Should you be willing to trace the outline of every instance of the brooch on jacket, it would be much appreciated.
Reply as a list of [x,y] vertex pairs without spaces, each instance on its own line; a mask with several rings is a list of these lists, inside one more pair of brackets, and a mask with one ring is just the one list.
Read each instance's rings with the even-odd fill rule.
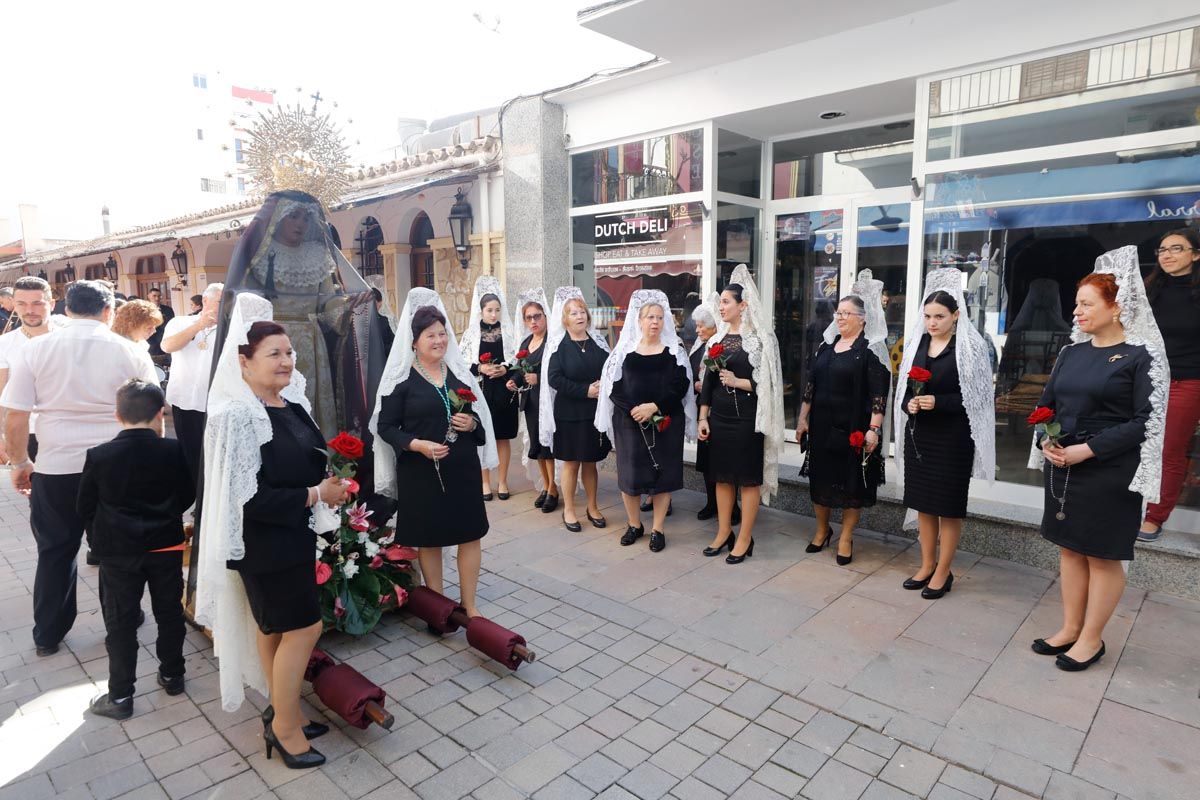
[[1108,363],[1113,363],[1118,360],[1123,358],[1126,356],[1123,354],[1116,354],[1108,358]]

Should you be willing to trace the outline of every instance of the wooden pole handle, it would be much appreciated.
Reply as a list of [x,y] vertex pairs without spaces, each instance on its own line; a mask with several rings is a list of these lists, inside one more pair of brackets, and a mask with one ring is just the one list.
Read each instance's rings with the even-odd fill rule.
[[518,658],[527,663],[533,663],[536,659],[536,653],[523,645],[517,645],[513,646],[513,652]]
[[394,717],[382,707],[374,701],[368,701],[365,706],[364,711],[365,715],[373,722],[390,731],[394,723]]
[[470,618],[464,609],[460,608],[456,608],[449,616],[449,621],[457,625],[462,628],[466,628],[469,624]]

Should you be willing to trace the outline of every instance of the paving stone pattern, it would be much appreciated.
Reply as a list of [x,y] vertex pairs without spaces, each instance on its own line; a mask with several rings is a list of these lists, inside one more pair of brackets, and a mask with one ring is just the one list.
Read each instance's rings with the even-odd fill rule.
[[[1044,796],[1050,800],[1155,800],[1200,797],[1200,603],[1130,589],[1107,632],[1107,657],[1086,673],[1068,675],[1029,651],[1029,641],[1056,629],[1061,609],[1053,574],[966,553],[959,554],[953,593],[934,603],[899,588],[919,560],[911,541],[860,532],[851,565],[838,568],[829,552],[804,555],[813,520],[764,508],[758,517],[755,556],[737,567],[700,556],[716,527],[694,520],[701,495],[677,493],[663,554],[617,544],[625,524],[611,476],[603,476],[601,497],[610,526],[572,534],[532,507],[529,490],[487,505],[493,528],[485,540],[481,611],[527,637],[539,660],[512,673],[470,650],[462,634],[437,639],[405,615],[392,615],[369,637],[327,636],[322,644],[386,689],[396,726],[362,731],[341,725],[315,743],[329,761],[315,772],[291,771],[264,757],[257,695],[234,714],[221,711],[215,659],[204,635],[188,633],[188,692],[172,699],[154,685],[153,620],[144,625],[134,718],[122,723],[85,716],[81,709],[105,684],[107,666],[95,591],[98,573],[80,562],[80,616],[58,656],[37,659],[30,638],[30,594],[35,558],[25,499],[0,488],[0,753],[0,799],[87,798],[282,800],[509,798],[806,798],[810,800],[998,800]],[[309,696],[310,714],[325,718],[320,702]],[[451,593],[457,577],[448,558]]]

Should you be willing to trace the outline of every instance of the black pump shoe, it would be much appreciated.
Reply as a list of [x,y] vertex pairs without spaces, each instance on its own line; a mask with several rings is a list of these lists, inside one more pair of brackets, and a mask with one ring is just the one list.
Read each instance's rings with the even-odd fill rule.
[[271,759],[273,750],[278,750],[281,757],[286,767],[290,769],[301,769],[317,767],[323,765],[326,760],[323,754],[310,746],[309,750],[298,754],[292,754],[285,750],[280,744],[272,729],[271,723],[267,723],[263,735],[265,743],[267,760]]
[[640,538],[644,535],[644,526],[640,525],[638,527],[628,526],[626,531],[619,540],[622,546],[631,546]]
[[930,575],[923,579],[918,579],[914,576],[907,579],[903,582],[902,587],[906,590],[918,590],[923,589],[926,587],[933,575],[933,571],[931,571]]
[[660,552],[665,549],[666,543],[664,532],[653,530],[650,536],[649,549],[653,552]]
[[[319,737],[329,732],[330,728],[327,724],[314,722],[309,722],[302,727],[302,731],[306,739],[311,740]],[[272,705],[268,705],[261,715],[265,731],[273,721],[275,713]]]
[[590,511],[585,510],[585,515],[593,527],[600,529],[605,528],[607,524],[607,520],[602,515],[598,517],[593,517],[590,515]]
[[843,556],[839,553],[835,554],[835,561],[840,566],[845,566],[851,564],[853,557],[853,549],[851,545],[851,552],[849,555]]
[[736,537],[735,532],[731,531],[724,542],[715,548],[711,547],[705,547],[702,552],[705,557],[718,557],[727,546],[731,553]]
[[1031,645],[1032,651],[1039,655],[1050,656],[1056,656],[1066,653],[1076,643],[1074,641],[1058,646],[1049,644],[1044,638],[1037,638]]
[[740,564],[748,557],[753,556],[754,546],[754,541],[752,538],[750,544],[745,554],[737,556],[732,553],[732,544],[730,547],[730,554],[726,557],[725,562],[728,564]]
[[1102,640],[1099,650],[1092,657],[1085,661],[1078,661],[1064,653],[1057,656],[1055,666],[1059,669],[1065,671],[1082,671],[1087,669],[1105,655],[1105,646]]
[[921,597],[925,599],[939,599],[951,591],[954,578],[952,571],[948,576],[943,586],[936,589],[927,584],[921,593]]
[[502,501],[508,500],[511,497],[510,492],[497,490],[497,498]]
[[544,504],[547,497],[547,492],[543,489],[537,496],[534,502],[534,507],[539,509],[543,507]]
[[[482,495],[484,501],[491,501],[495,498],[492,492],[489,492]],[[282,750],[281,748],[281,752],[283,752]]]
[[542,513],[551,513],[558,508],[559,497],[556,495],[548,494],[545,499],[541,507]]
[[831,526],[827,525],[826,528],[826,536],[820,544],[816,544],[815,541],[808,544],[805,550],[806,553],[814,553],[822,551],[829,543],[831,541],[833,533]]
[[581,532],[582,528],[580,521],[570,522],[565,521],[565,512],[562,516],[562,520],[565,528],[571,532]]
[[705,521],[713,518],[717,515],[717,510],[715,506],[706,505],[697,512],[696,517],[698,520]]

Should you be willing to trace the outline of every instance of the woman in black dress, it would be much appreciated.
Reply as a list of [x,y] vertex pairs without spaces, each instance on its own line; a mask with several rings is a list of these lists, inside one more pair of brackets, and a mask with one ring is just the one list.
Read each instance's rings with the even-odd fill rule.
[[518,353],[526,353],[524,359],[530,371],[514,369],[507,385],[510,390],[519,394],[519,403],[525,423],[525,436],[527,451],[522,461],[535,461],[538,473],[543,488],[535,498],[534,505],[545,513],[552,513],[558,506],[558,488],[555,481],[554,454],[550,448],[541,444],[539,433],[540,395],[539,376],[544,355],[548,328],[547,304],[543,290],[538,288],[521,293],[518,308],[519,320],[530,331],[518,348]]
[[[476,280],[472,312],[460,346],[463,355],[480,384],[482,399],[488,406],[492,420],[498,459],[497,497],[503,501],[510,497],[507,479],[511,452],[510,441],[518,436],[519,414],[516,392],[508,388],[516,347],[516,337],[506,313],[502,289],[495,276],[483,276]],[[481,470],[483,500],[493,500],[490,469]]]
[[[481,542],[489,526],[482,496],[472,487],[481,467],[480,448],[484,448],[484,464],[495,458],[488,436],[489,422],[485,405],[476,402],[470,410],[456,408],[453,397],[464,390],[473,394],[479,390],[456,349],[439,300],[414,307],[413,289],[399,331],[412,337],[406,342],[397,341],[394,354],[402,347],[409,350],[408,369],[393,371],[394,357],[385,373],[377,424],[378,438],[389,447],[376,449],[377,462],[394,454],[395,482],[377,488],[388,495],[397,490],[401,504],[397,542],[419,548],[419,560],[426,587],[443,593],[443,548],[456,545],[461,601],[469,616],[477,616],[476,597],[481,558]],[[386,472],[376,478],[391,478]],[[388,386],[396,376],[401,380]]]
[[[704,360],[707,349],[706,344],[716,333],[719,295],[714,292],[706,303],[697,306],[690,314],[696,336],[689,353],[689,360],[693,378],[694,394],[698,403],[703,384],[704,372]],[[697,441],[695,465],[696,470],[705,476],[706,504],[697,513],[697,520],[708,520],[717,516],[716,484],[708,475],[709,445],[708,441]],[[740,505],[735,497],[734,508],[732,514],[732,525],[737,526],[740,522]]]
[[1163,457],[1163,483],[1158,502],[1148,504],[1138,537],[1139,541],[1156,541],[1178,501],[1188,469],[1188,449],[1200,421],[1200,233],[1194,228],[1180,228],[1167,233],[1160,239],[1157,249],[1157,268],[1152,269],[1145,282],[1147,293],[1167,350],[1171,379]]
[[571,533],[582,530],[575,507],[576,480],[582,479],[587,501],[585,514],[595,528],[604,528],[607,523],[598,506],[598,474],[596,463],[604,459],[611,448],[608,437],[598,431],[594,424],[602,369],[609,351],[599,334],[592,330],[590,313],[579,290],[574,287],[562,287],[556,291],[552,328],[543,364],[539,435],[542,444],[551,447],[555,457],[562,463],[561,481],[564,525]]
[[338,477],[326,477],[325,441],[310,415],[298,404],[285,400],[281,392],[288,387],[296,362],[285,328],[271,321],[257,321],[248,329],[247,343],[237,348],[243,379],[266,410],[273,435],[261,448],[261,465],[257,478],[257,492],[242,506],[244,557],[228,561],[227,568],[239,572],[250,610],[258,626],[257,645],[268,685],[271,704],[263,716],[268,753],[277,748],[289,768],[317,767],[326,759],[305,741],[329,731],[326,725],[307,723],[299,704],[300,691],[308,659],[323,630],[316,580],[313,567],[316,537],[310,526],[310,511],[319,499],[334,507],[345,501],[346,491]]
[[[921,565],[916,574],[903,582],[903,589],[920,590],[925,599],[938,599],[951,589],[953,578],[951,568],[967,510],[967,498],[972,474],[989,479],[994,476],[994,415],[993,384],[990,360],[981,334],[961,318],[961,271],[952,268],[936,270],[927,276],[925,301],[922,310],[922,331],[910,334],[900,370],[907,387],[894,413],[894,429],[899,440],[897,466],[904,478],[904,505],[917,515]],[[910,374],[914,368],[929,372],[924,382]]]
[[[736,565],[753,554],[753,529],[760,500],[768,500],[778,487],[778,456],[782,433],[782,391],[778,347],[748,270],[743,264],[734,269],[731,281],[720,294],[718,309],[723,323],[709,342],[707,358],[718,343],[723,349],[705,374],[700,395],[698,417],[698,440],[709,442],[708,475],[715,482],[718,511],[718,532],[713,544],[703,550],[704,556],[715,557],[727,546],[730,550],[725,562]],[[741,528],[735,538],[732,528],[732,511],[739,486],[742,512]]]
[[611,433],[616,446],[618,483],[629,525],[619,541],[623,547],[632,545],[645,534],[641,520],[640,497],[644,494],[651,497],[653,512],[649,549],[658,553],[666,547],[664,527],[672,492],[683,488],[683,450],[685,427],[694,427],[695,411],[690,393],[690,374],[683,346],[675,332],[666,295],[659,290],[640,290],[633,292],[619,343],[604,366],[595,423],[598,430]]
[[863,508],[875,505],[877,487],[883,480],[881,461],[876,453],[880,443],[890,384],[890,370],[871,350],[865,333],[866,305],[861,297],[849,294],[840,301],[834,316],[837,334],[832,344],[823,342],[813,356],[796,430],[798,441],[808,434],[807,477],[821,541],[809,544],[807,552],[817,552],[829,542],[833,532],[829,523],[832,508],[843,509],[841,532],[836,555],[838,565],[849,565],[853,555],[852,536]]
[[1037,442],[1044,456],[1045,496],[1042,536],[1059,547],[1064,620],[1061,628],[1051,636],[1033,641],[1032,650],[1041,655],[1057,655],[1056,667],[1079,672],[1097,661],[1105,652],[1102,634],[1125,589],[1124,560],[1132,560],[1143,497],[1155,499],[1161,482],[1161,447],[1169,378],[1163,344],[1142,288],[1136,248],[1128,247],[1098,258],[1097,270],[1079,282],[1075,305],[1076,343],[1063,348],[1043,392],[1039,406],[1053,412],[1053,421],[1062,427],[1056,440],[1039,429]]

